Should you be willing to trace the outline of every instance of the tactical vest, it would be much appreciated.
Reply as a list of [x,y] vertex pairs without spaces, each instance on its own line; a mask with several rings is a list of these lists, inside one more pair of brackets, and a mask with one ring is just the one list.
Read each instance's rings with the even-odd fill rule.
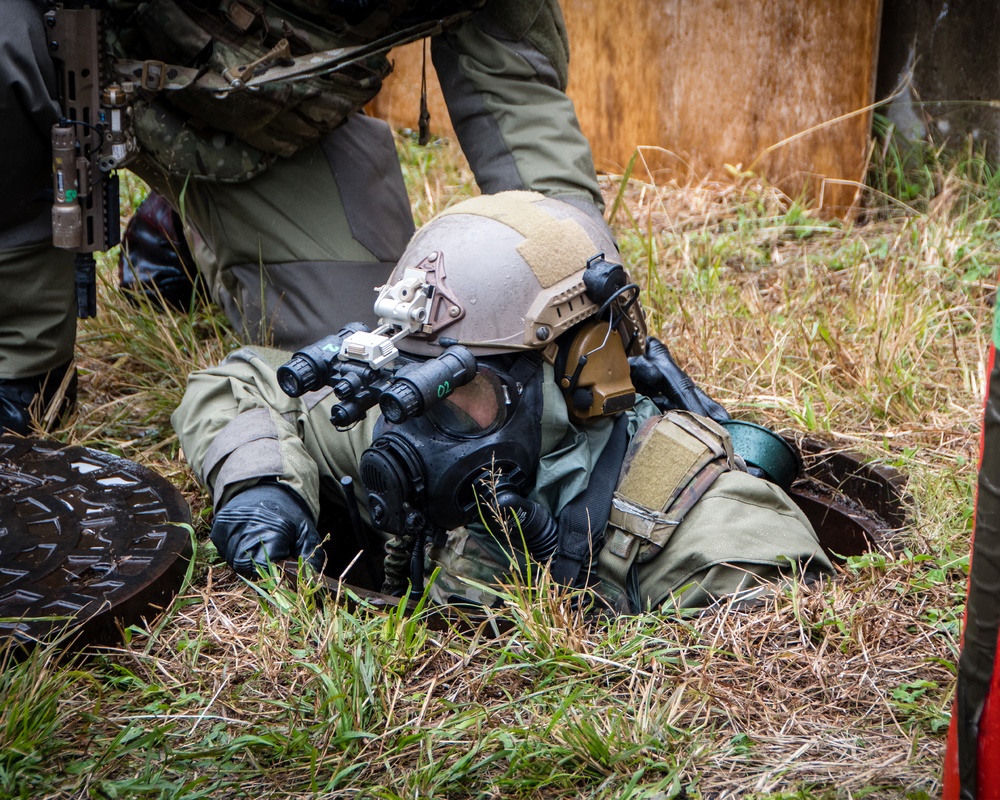
[[614,492],[605,541],[596,558],[601,594],[621,614],[661,608],[673,599],[679,607],[703,606],[720,597],[758,593],[761,582],[778,579],[788,569],[818,573],[833,571],[808,520],[787,495],[774,484],[747,474],[742,460],[735,456],[728,432],[713,420],[683,411],[671,411],[643,423],[630,442]]
[[[808,519],[785,492],[774,484],[747,473],[743,460],[734,454],[728,431],[710,419],[687,412],[670,411],[645,420],[622,451],[612,453],[613,471],[608,477],[609,515],[595,499],[604,489],[588,496],[588,490],[568,505],[583,499],[587,513],[573,521],[583,550],[580,575],[611,609],[620,614],[705,607],[722,598],[750,599],[764,591],[763,584],[806,572],[817,575],[834,571]],[[463,529],[449,534],[447,545],[433,549],[430,565],[442,568],[431,594],[440,603],[460,598],[489,606],[496,599],[485,587],[509,580],[510,560],[493,538]],[[560,553],[552,565],[552,576],[561,582],[578,586],[575,569],[560,574]],[[603,470],[600,458],[590,475],[592,485]],[[591,526],[602,526],[601,535],[591,536]],[[600,457],[612,450],[610,443]]]
[[367,4],[376,8],[357,21],[330,13],[332,7],[353,5],[307,0],[288,0],[280,6],[266,0],[114,0],[112,51],[118,77],[138,84],[138,97],[133,112],[135,137],[144,152],[171,175],[231,182],[243,181],[264,170],[277,157],[291,155],[322,137],[371,100],[392,68],[385,54],[393,46],[428,36],[468,17],[477,3],[433,2],[418,4],[430,17],[414,14],[407,0],[390,0]]

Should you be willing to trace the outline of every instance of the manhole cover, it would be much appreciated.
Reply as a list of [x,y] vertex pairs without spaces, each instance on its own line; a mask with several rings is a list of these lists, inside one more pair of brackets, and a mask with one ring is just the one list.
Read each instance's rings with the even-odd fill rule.
[[0,435],[0,637],[13,636],[24,642],[43,640],[76,623],[82,624],[81,642],[108,642],[118,638],[117,625],[128,625],[155,614],[180,588],[190,555],[189,531],[178,523],[190,523],[190,510],[179,492],[164,478],[134,462],[86,448]]

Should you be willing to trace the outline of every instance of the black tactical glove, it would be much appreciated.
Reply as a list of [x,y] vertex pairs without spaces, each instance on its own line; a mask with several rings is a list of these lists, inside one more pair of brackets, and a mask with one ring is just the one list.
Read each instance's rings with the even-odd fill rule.
[[289,558],[303,557],[320,573],[323,567],[325,556],[317,529],[304,502],[294,491],[276,483],[270,482],[256,485],[236,495],[216,514],[210,537],[219,552],[236,572],[246,577],[256,577],[259,568]]
[[645,355],[630,358],[631,378],[636,391],[650,398],[661,411],[676,409],[689,411],[722,422],[731,418],[728,412],[719,404],[702,391],[674,360],[666,345],[655,338],[649,337]]

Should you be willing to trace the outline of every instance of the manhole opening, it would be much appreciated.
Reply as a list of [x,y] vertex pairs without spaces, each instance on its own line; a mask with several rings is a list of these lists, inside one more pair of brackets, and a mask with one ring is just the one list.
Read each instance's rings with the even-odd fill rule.
[[804,475],[792,486],[791,495],[813,525],[824,549],[832,559],[839,561],[871,551],[892,552],[901,548],[901,533],[906,524],[910,497],[906,489],[907,478],[895,469],[869,461],[862,455],[812,438],[803,438],[798,443],[804,462]]

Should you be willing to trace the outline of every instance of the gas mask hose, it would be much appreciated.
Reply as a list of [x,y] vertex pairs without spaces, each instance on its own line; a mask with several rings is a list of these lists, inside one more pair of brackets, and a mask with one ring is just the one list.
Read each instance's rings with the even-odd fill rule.
[[393,536],[385,544],[385,553],[383,565],[384,578],[381,590],[383,593],[395,596],[402,596],[405,592],[410,576],[411,560],[415,542],[412,537]]
[[538,503],[523,497],[508,489],[500,489],[481,501],[487,528],[497,541],[509,552],[526,552],[535,562],[546,563],[554,555],[557,545],[557,524],[550,512]]

